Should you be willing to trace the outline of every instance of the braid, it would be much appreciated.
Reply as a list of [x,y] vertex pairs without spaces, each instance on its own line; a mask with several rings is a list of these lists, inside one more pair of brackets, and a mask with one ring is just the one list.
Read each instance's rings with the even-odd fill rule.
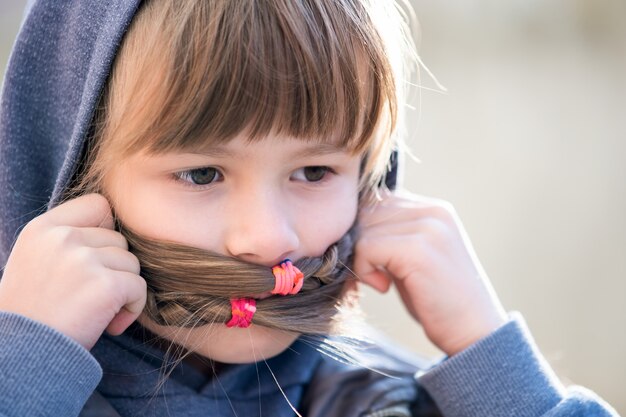
[[[147,302],[144,310],[148,317],[160,325],[190,327],[212,323],[225,323],[230,317],[230,299],[264,293],[274,288],[275,280],[270,268],[213,253],[202,249],[165,241],[159,241],[142,237],[118,223],[118,227],[129,243],[129,250],[137,256],[141,265],[141,276],[146,279],[148,286]],[[353,231],[351,230],[319,257],[309,257],[298,260],[295,264],[304,274],[304,286],[298,294],[287,296],[272,296],[257,301],[257,311],[254,317],[254,324],[294,332],[313,334],[328,334],[338,314],[346,281],[349,276],[349,266],[353,245]]]

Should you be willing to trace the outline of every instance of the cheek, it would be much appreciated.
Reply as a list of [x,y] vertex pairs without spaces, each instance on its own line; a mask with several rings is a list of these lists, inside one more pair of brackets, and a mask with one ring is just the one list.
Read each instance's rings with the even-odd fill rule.
[[115,185],[109,187],[111,202],[120,221],[127,227],[131,228],[140,234],[154,238],[160,238],[167,235],[167,227],[175,227],[172,221],[163,221],[166,219],[174,219],[169,206],[159,199],[159,192],[153,192],[148,188],[134,181],[132,176],[128,175],[124,180],[123,186]]
[[[151,182],[142,177],[136,172],[125,166],[112,172],[105,183],[105,190],[115,210],[117,216],[122,223],[136,232],[150,238],[169,240],[183,242],[191,246],[202,247],[209,249],[216,247],[216,243],[210,237],[215,235],[204,231],[217,227],[210,222],[212,218],[194,208],[203,206],[196,202],[190,203],[188,199],[180,198],[180,195],[171,194],[167,187],[163,186],[162,182]],[[203,219],[203,228],[197,227],[197,218]]]
[[329,246],[339,240],[350,228],[353,224],[356,218],[358,205],[358,194],[356,186],[344,187],[331,197],[321,200],[319,205],[315,204],[314,213],[308,215],[306,219],[300,219],[302,229],[300,233],[301,240],[308,248],[311,256],[318,256],[323,254]]

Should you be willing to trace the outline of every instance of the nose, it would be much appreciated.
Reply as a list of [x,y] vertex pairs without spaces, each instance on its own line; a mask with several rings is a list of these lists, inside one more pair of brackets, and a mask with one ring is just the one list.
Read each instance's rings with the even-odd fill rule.
[[227,221],[224,243],[228,254],[246,261],[270,267],[275,265],[286,258],[293,258],[300,243],[297,231],[292,223],[294,216],[293,209],[268,192],[254,192],[232,199],[232,204],[228,205],[229,213],[224,213]]

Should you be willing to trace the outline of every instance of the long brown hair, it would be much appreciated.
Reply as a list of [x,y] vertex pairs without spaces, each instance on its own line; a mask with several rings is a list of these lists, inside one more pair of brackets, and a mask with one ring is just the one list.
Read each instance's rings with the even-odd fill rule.
[[[173,242],[161,241],[143,237],[118,223],[118,228],[127,239],[130,251],[138,257],[141,267],[141,275],[148,283],[148,296],[144,312],[156,323],[164,326],[193,327],[210,323],[224,323],[231,318],[230,299],[264,293],[274,288],[275,279],[270,268]],[[320,257],[309,257],[296,260],[295,265],[304,273],[304,286],[298,294],[285,296],[275,295],[257,301],[257,310],[252,323],[272,328],[313,335],[341,334],[342,327],[337,313],[341,310],[345,281],[352,278],[349,267],[353,244],[351,231],[333,245]]]

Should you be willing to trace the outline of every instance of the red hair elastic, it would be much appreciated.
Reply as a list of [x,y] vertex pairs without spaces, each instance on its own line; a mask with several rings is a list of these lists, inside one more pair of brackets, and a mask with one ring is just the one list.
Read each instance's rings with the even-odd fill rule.
[[270,292],[273,294],[278,294],[282,295],[295,294],[299,292],[303,285],[304,274],[296,267],[292,263],[289,259],[286,259],[279,264],[273,267],[272,272],[275,277],[275,288]]
[[246,328],[250,326],[253,317],[256,310],[256,301],[252,298],[241,298],[237,299],[231,299],[232,318],[226,323],[226,327],[237,327]]

